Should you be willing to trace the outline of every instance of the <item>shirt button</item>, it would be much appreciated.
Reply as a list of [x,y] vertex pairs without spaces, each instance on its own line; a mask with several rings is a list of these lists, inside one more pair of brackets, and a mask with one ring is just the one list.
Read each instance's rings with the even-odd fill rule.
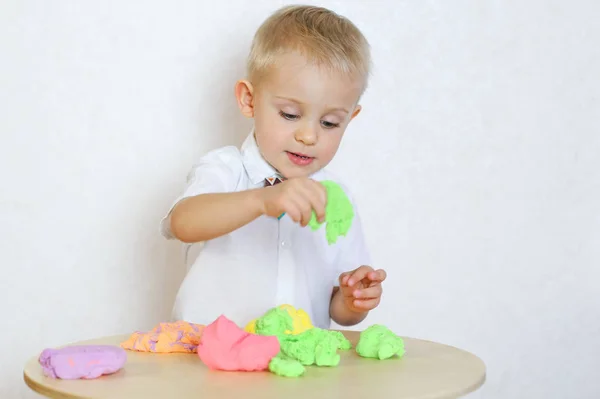
[[281,244],[281,246],[285,248],[290,247],[290,242],[288,241],[282,241]]

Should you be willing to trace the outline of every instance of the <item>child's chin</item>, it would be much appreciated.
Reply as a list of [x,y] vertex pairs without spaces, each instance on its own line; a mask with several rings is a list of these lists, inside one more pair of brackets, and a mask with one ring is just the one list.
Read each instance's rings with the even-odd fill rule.
[[284,170],[280,171],[286,179],[308,177],[313,174],[315,170],[312,164],[311,167],[299,167],[294,165],[293,167],[288,168],[284,168]]

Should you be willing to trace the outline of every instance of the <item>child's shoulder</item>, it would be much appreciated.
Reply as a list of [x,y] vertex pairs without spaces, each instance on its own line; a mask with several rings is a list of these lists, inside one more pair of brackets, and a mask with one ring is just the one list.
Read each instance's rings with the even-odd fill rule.
[[242,163],[242,155],[240,150],[237,146],[229,145],[210,150],[201,155],[196,164],[230,164],[234,165]]
[[200,174],[204,175],[212,173],[222,175],[226,175],[231,178],[237,178],[244,170],[242,154],[238,147],[231,145],[217,148],[207,151],[194,162],[188,175],[188,179],[192,179]]

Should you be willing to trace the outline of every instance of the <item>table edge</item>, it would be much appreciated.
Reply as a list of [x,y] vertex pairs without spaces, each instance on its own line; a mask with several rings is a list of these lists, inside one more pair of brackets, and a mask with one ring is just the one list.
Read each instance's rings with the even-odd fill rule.
[[26,385],[33,391],[45,397],[55,399],[88,399],[81,396],[77,396],[67,393],[50,389],[40,384],[39,384],[29,377],[25,371],[23,371],[23,379]]
[[468,387],[467,387],[461,391],[457,392],[455,398],[459,398],[475,392],[481,388],[485,383],[487,379],[487,369],[484,369],[484,371],[479,380],[474,383]]

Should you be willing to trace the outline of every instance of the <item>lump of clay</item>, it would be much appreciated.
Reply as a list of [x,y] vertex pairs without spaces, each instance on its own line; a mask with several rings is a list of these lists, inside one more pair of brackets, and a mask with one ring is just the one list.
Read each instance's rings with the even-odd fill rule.
[[328,366],[330,367],[339,365],[340,360],[340,356],[337,351],[340,347],[340,343],[335,336],[331,335],[324,335],[321,340],[316,343],[315,352],[315,364],[318,366]]
[[278,336],[290,331],[293,329],[293,321],[290,315],[287,311],[280,308],[273,308],[268,311],[261,317],[255,321],[255,333],[259,335],[265,335]]
[[[252,322],[245,328],[258,335],[270,336],[278,338],[280,345],[280,353],[269,363],[269,370],[276,374],[291,377],[298,377],[304,373],[304,366],[314,365],[321,366],[337,366],[341,360],[337,350],[348,350],[352,348],[350,341],[340,332],[322,329],[312,326],[307,314],[288,305],[284,305],[269,310],[260,318]],[[302,332],[295,333],[298,329]],[[298,324],[293,323],[298,320]]]
[[280,341],[281,351],[286,357],[299,361],[302,365],[335,366],[339,365],[340,357],[337,351],[350,349],[351,345],[341,332],[325,330],[315,327],[300,334],[294,335],[284,335],[279,337]]
[[299,377],[304,374],[305,368],[299,361],[288,357],[280,353],[271,360],[269,364],[269,371],[277,375],[287,377]]
[[397,354],[401,358],[405,352],[403,340],[386,327],[382,325],[375,324],[364,330],[360,335],[359,341],[356,347],[356,351],[360,356],[368,358],[376,358],[381,360],[390,358]]
[[352,348],[352,345],[348,339],[339,331],[322,330],[326,331],[328,335],[333,337],[337,340],[338,344],[338,349],[343,350],[348,350]]
[[67,379],[92,379],[97,378],[103,375],[115,373],[123,367],[127,359],[127,355],[124,349],[115,346],[105,345],[81,345],[77,346],[71,346],[58,349],[45,349],[41,354],[38,360],[42,367],[44,375],[52,378]]
[[203,325],[190,323],[183,321],[178,321],[171,323],[160,323],[150,331],[146,333],[142,332],[135,332],[125,341],[121,343],[121,347],[128,350],[144,352],[163,353],[172,353],[176,352],[191,353],[196,352],[204,327]]
[[276,336],[262,336],[248,333],[240,328],[233,322],[222,315],[212,323],[206,326],[203,332],[201,341],[197,348],[198,357],[211,369],[229,371],[257,371],[268,370],[270,360],[280,352],[280,345]]
[[[262,335],[298,334],[314,327],[307,313],[301,309],[297,309],[290,305],[285,304],[275,308],[271,309],[258,319],[252,321],[245,326],[245,331]],[[257,321],[259,325],[257,332]]]
[[[327,193],[327,202],[325,210],[326,235],[329,245],[337,242],[338,237],[345,236],[351,227],[354,216],[354,210],[351,202],[341,187],[337,183],[328,180],[320,182],[325,186]],[[308,225],[315,231],[321,227],[322,223],[319,223],[314,212]]]
[[311,320],[309,315],[302,309],[299,308],[297,309],[290,305],[281,305],[280,308],[288,312],[292,320],[292,329],[284,332],[287,334],[298,334],[303,332],[314,327]]

